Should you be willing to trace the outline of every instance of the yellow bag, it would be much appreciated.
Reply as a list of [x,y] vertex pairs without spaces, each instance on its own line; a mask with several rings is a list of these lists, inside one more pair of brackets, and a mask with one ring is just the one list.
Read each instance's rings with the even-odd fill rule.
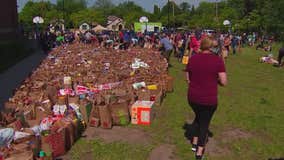
[[157,85],[149,85],[146,87],[150,90],[157,90]]
[[189,51],[190,50],[186,49],[184,55],[187,56],[189,55]]
[[182,64],[188,64],[189,56],[183,56],[182,60]]

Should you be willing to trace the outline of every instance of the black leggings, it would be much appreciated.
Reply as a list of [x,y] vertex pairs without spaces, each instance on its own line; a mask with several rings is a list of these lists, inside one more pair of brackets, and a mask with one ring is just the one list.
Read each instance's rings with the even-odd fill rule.
[[208,136],[208,130],[210,122],[217,107],[216,105],[214,106],[207,106],[203,105],[195,104],[190,103],[190,105],[193,110],[195,114],[195,118],[192,124],[193,128],[193,137],[198,137],[198,146],[204,147],[206,143]]
[[284,56],[284,47],[279,50],[278,60],[279,66],[281,65],[281,61]]

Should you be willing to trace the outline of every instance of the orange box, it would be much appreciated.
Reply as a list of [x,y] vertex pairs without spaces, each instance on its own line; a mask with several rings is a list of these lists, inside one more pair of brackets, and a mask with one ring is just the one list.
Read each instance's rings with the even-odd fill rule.
[[131,122],[132,124],[143,125],[150,125],[151,123],[152,117],[153,119],[152,112],[152,107],[154,103],[153,101],[137,101],[132,105],[131,112]]

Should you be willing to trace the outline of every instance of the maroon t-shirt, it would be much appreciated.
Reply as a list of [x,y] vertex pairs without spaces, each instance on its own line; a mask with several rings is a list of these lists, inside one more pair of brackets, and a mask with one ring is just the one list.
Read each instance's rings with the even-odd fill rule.
[[222,58],[217,56],[213,54],[207,54],[200,53],[202,54],[196,54],[191,57],[187,66],[186,70],[189,74],[189,79],[190,81],[188,91],[188,98],[189,102],[202,105],[217,105],[217,101],[218,81],[218,73],[223,72],[225,72],[225,66],[223,61]]

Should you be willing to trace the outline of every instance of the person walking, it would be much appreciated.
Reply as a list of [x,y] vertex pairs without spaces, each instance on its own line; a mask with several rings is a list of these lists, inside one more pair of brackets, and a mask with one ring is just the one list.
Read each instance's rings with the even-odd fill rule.
[[283,65],[284,63],[282,65],[282,61],[281,63],[283,56],[284,58],[284,47],[283,47],[281,48],[280,48],[278,56],[278,65],[279,67]]
[[193,31],[190,37],[190,43],[189,45],[190,49],[189,56],[190,57],[193,55],[197,54],[199,51],[200,44],[198,40],[197,39],[196,35]]
[[239,40],[237,36],[235,35],[234,35],[231,41],[232,51],[233,49],[233,55],[235,55],[237,50],[237,48],[239,44]]
[[166,58],[169,65],[170,67],[170,57],[173,50],[173,46],[171,42],[170,41],[169,37],[167,36],[165,35],[167,34],[163,34],[163,37],[160,41],[160,45],[163,49],[162,50],[162,54],[164,58]]
[[212,41],[208,38],[204,38],[201,42],[200,50],[201,49],[200,54],[196,54],[192,56],[186,68],[188,85],[188,101],[195,114],[195,118],[193,122],[193,130],[192,149],[195,153],[196,160],[202,159],[205,149],[205,145],[207,140],[208,134],[208,130],[210,122],[214,113],[217,108],[217,104],[218,84],[222,86],[227,85],[227,77],[224,62],[221,57],[215,55],[209,50],[212,46]]

